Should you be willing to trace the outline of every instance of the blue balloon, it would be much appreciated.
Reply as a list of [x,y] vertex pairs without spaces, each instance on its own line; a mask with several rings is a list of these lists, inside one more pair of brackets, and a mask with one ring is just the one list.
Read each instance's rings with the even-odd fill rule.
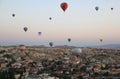
[[38,35],[41,35],[42,33],[43,32],[38,32]]

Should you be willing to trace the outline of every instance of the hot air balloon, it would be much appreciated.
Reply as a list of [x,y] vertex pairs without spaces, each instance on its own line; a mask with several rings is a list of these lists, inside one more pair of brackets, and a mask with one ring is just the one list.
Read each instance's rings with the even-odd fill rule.
[[51,42],[49,44],[51,48],[53,46],[53,42]]
[[26,46],[24,45],[19,45],[18,50],[24,51],[25,49],[26,51]]
[[113,8],[110,9],[113,10]]
[[12,14],[13,17],[15,17],[15,14]]
[[102,40],[104,39],[100,39],[100,42],[104,41]]
[[25,32],[29,29],[26,27],[23,28]]
[[98,5],[97,7],[96,5],[95,10],[98,11],[99,9]]
[[43,32],[38,32],[39,37],[42,33]]
[[82,49],[80,48],[74,48],[73,50],[72,48],[72,53],[75,54],[81,54],[82,53]]
[[49,20],[52,20],[51,16],[50,18],[49,16]]
[[67,39],[69,43],[71,40],[71,38],[70,38]]
[[68,4],[66,2],[62,2],[60,6],[63,11],[65,12],[68,7]]

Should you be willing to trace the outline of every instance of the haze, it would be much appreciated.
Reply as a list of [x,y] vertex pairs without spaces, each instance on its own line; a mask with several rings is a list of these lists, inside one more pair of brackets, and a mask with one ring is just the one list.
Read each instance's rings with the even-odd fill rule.
[[[120,1],[118,0],[0,0],[0,45],[17,45],[21,44],[30,45],[48,45],[49,42],[54,42],[54,45],[63,45],[84,46],[88,46],[104,44],[120,44]],[[68,8],[64,13],[62,10],[59,5],[63,2],[67,2],[68,4]],[[23,29],[24,27],[28,27],[28,31],[26,32],[25,33]],[[95,6],[99,6],[99,10],[97,11],[95,10]],[[67,39],[71,37],[71,41],[72,42],[68,43]],[[98,40],[103,38],[103,42],[102,43]],[[38,32],[42,32],[42,34],[38,36]],[[12,17],[13,12],[15,15],[15,17]],[[111,10],[112,6],[114,8],[112,12]],[[50,17],[53,19],[49,20],[49,18]]]

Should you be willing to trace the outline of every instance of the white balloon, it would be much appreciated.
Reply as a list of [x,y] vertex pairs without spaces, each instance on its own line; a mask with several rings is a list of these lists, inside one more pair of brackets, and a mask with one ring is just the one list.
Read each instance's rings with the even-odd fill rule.
[[72,50],[73,54],[78,54],[82,53],[82,49],[80,48],[75,48],[73,49]]

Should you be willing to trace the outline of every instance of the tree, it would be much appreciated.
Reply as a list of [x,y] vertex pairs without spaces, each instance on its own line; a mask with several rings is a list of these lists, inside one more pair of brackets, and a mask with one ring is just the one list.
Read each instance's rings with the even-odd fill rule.
[[9,78],[11,79],[15,79],[15,69],[14,68],[10,68],[8,74],[9,72]]

